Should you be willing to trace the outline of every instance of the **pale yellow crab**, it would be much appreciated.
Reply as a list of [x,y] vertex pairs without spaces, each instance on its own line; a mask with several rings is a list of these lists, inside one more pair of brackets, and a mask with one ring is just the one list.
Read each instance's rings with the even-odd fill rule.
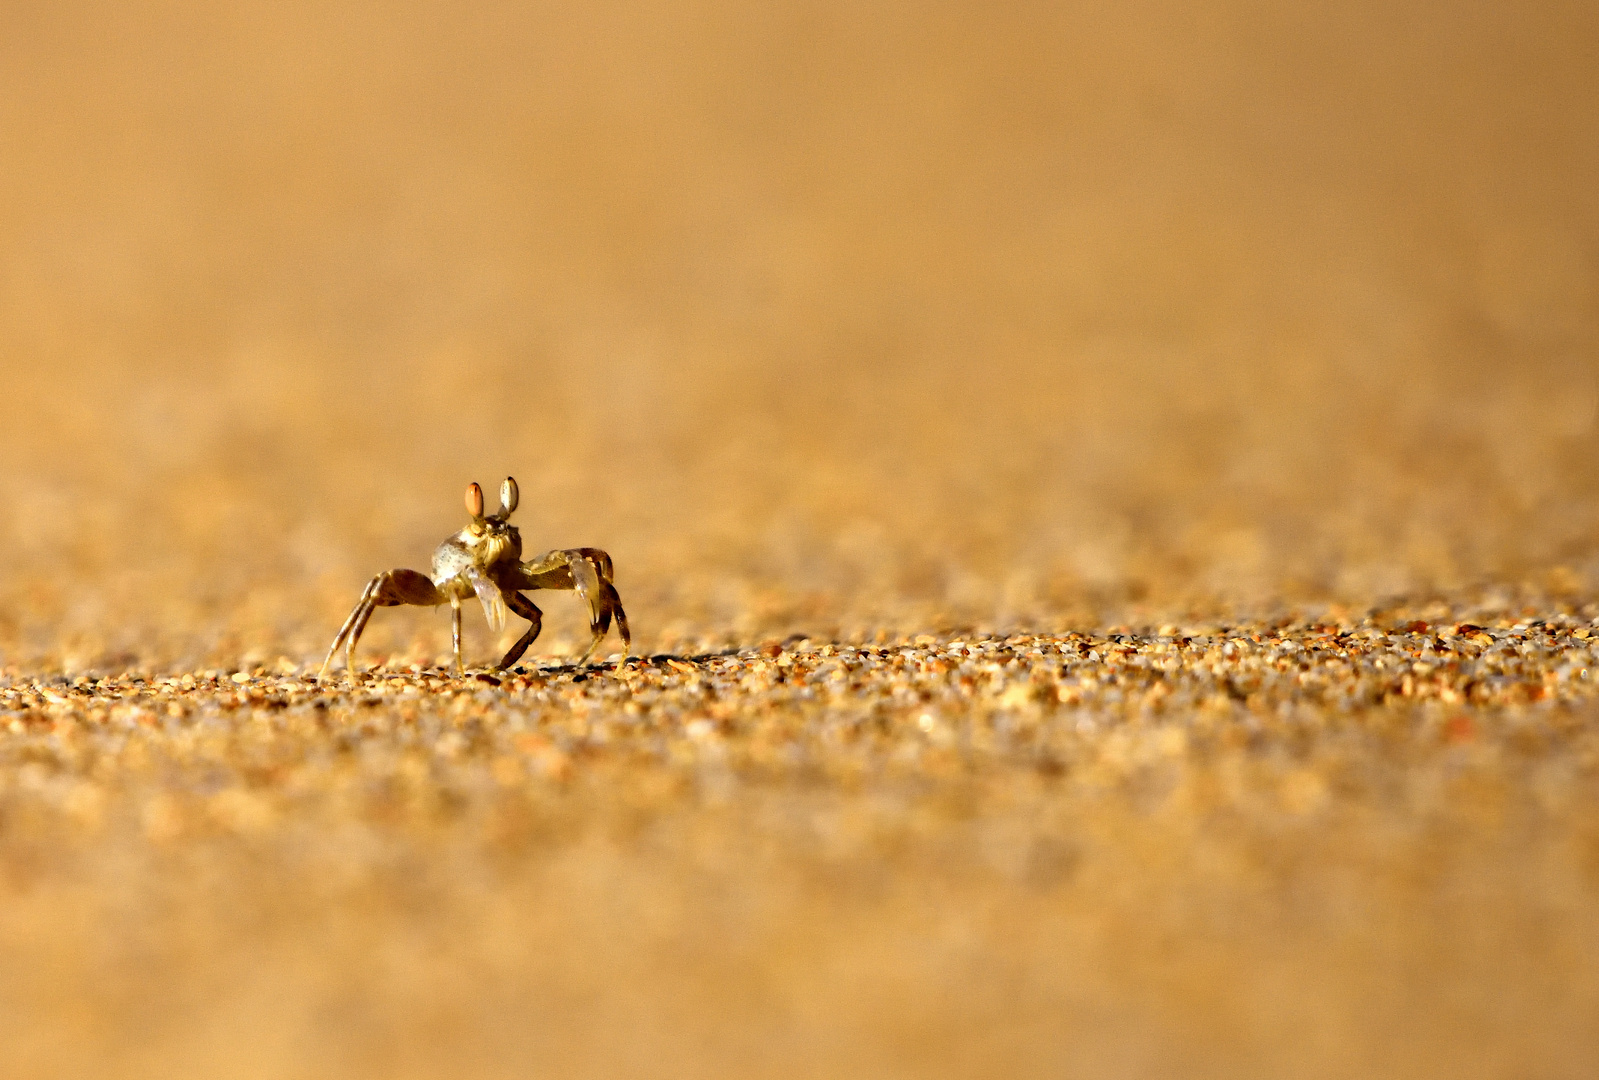
[[538,589],[574,590],[590,607],[592,641],[577,664],[585,665],[605,636],[614,617],[623,645],[622,662],[626,660],[631,641],[626,616],[614,585],[612,559],[603,549],[583,548],[552,551],[527,562],[520,561],[521,541],[518,529],[507,522],[520,499],[515,479],[507,476],[500,490],[500,512],[485,517],[483,491],[475,481],[467,487],[465,501],[472,523],[440,544],[433,555],[431,578],[413,569],[394,569],[373,577],[331,646],[318,677],[325,677],[342,642],[345,647],[346,672],[354,679],[353,652],[375,607],[405,605],[434,606],[447,602],[452,606],[454,667],[457,673],[465,673],[461,653],[461,601],[477,595],[492,631],[503,630],[508,608],[532,624],[501,660],[497,668],[506,668],[520,658],[541,631],[542,612],[520,592]]

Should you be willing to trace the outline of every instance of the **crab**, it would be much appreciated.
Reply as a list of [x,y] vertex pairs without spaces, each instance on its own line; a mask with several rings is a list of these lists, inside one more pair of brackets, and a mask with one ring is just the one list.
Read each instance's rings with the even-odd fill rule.
[[354,649],[375,608],[402,605],[435,606],[448,602],[452,607],[454,669],[459,676],[465,673],[461,652],[462,601],[477,596],[492,631],[503,630],[508,609],[531,623],[494,669],[503,670],[519,659],[540,633],[543,612],[522,594],[523,590],[551,589],[576,591],[589,605],[592,640],[576,666],[584,666],[599,646],[614,619],[624,647],[618,669],[626,660],[631,641],[627,619],[614,584],[612,556],[596,547],[555,550],[528,561],[521,561],[521,534],[508,520],[520,501],[516,480],[507,476],[500,489],[500,512],[485,516],[483,491],[475,481],[466,488],[465,503],[472,522],[439,545],[433,554],[431,578],[415,570],[401,568],[380,573],[371,580],[333,642],[318,677],[325,678],[342,643],[348,678],[355,679]]

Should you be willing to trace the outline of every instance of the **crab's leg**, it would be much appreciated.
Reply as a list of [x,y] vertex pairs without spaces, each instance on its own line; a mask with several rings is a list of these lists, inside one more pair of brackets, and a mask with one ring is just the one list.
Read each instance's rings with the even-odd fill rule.
[[319,679],[325,677],[341,644],[345,642],[366,607],[369,596],[376,584],[377,579],[373,579],[363,591],[357,603],[340,629],[330,648],[319,673]]
[[346,673],[353,679],[356,674],[353,662],[354,649],[375,607],[404,605],[435,606],[447,599],[424,574],[408,569],[396,569],[377,575],[364,590],[361,598],[337,636],[321,669],[321,674],[325,675],[341,643],[345,646]]
[[[582,583],[577,591],[588,600],[591,610],[591,624],[595,637],[581,663],[587,660],[597,647],[609,627],[613,616],[624,647],[618,667],[625,663],[630,647],[630,629],[619,595],[613,584],[613,563],[610,555],[602,549],[580,548],[567,553],[581,558],[572,560],[574,583]],[[580,563],[592,566],[596,572],[592,580],[578,569]]]
[[585,666],[603,640],[611,622],[611,609],[602,588],[602,581],[594,564],[584,558],[574,558],[570,564],[575,591],[589,604],[591,615],[591,629],[592,637],[590,645],[577,662],[578,667]]
[[616,622],[616,627],[623,643],[622,655],[618,663],[618,670],[625,664],[631,647],[630,630],[627,618],[618,593],[611,581],[602,578],[601,586]]
[[462,614],[459,598],[452,595],[450,601],[452,608],[452,643],[454,667],[457,675],[464,675],[465,672],[461,648]]
[[501,669],[508,668],[520,658],[540,633],[542,620],[542,611],[519,592],[511,591],[505,593],[506,602],[511,611],[529,621],[530,625],[526,631],[503,657],[499,665]]
[[521,565],[516,579],[518,587],[528,589],[559,589],[576,591],[590,607],[592,641],[577,664],[586,664],[603,639],[614,615],[624,647],[622,657],[624,663],[630,647],[630,631],[619,596],[611,581],[612,562],[608,553],[594,547],[553,551]]
[[354,680],[356,673],[353,658],[354,647],[363,633],[376,607],[375,598],[380,579],[375,579],[368,592],[363,609],[345,643],[345,661],[347,676]]

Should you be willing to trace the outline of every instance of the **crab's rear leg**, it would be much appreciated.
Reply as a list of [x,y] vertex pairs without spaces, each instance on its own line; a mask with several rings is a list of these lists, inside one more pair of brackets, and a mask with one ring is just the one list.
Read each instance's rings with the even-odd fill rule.
[[[354,648],[376,607],[405,605],[437,606],[450,598],[440,592],[426,576],[414,570],[396,569],[377,575],[368,585],[335,639],[322,666],[319,677],[325,677],[341,644],[344,645],[347,675],[353,680],[356,674],[353,662]],[[459,667],[459,645],[457,636],[456,660]]]

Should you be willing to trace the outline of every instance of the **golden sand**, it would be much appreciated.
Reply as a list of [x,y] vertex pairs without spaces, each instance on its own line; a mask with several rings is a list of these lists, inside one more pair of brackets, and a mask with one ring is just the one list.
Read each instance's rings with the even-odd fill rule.
[[[1599,97],[1593,4],[1138,5],[451,5],[11,3],[0,17],[0,1067],[3,1077],[1313,1077],[1588,1078],[1599,1056]],[[588,631],[572,594],[537,593],[546,631],[516,672],[483,670],[516,636],[467,619],[468,677],[450,678],[448,611],[381,609],[360,644],[361,679],[313,677],[337,628],[374,572],[417,567],[462,523],[461,490],[517,477],[526,552],[591,545],[611,552],[639,655],[574,670]]]

